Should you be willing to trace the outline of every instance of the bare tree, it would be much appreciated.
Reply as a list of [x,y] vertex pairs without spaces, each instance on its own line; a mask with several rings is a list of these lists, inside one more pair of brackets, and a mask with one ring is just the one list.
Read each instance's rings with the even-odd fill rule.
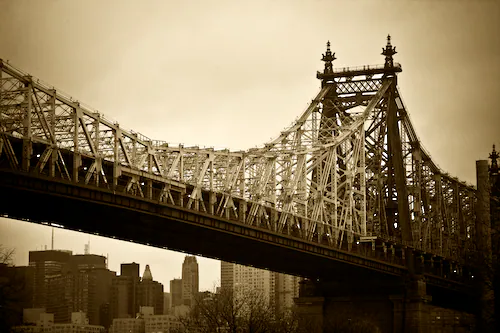
[[[195,299],[195,303],[189,314],[179,318],[184,327],[173,333],[212,333],[216,332],[233,333],[309,333],[318,331],[315,322],[309,322],[300,317],[293,309],[279,313],[275,313],[267,298],[261,293],[254,291],[235,292],[230,289],[224,289],[219,293],[202,294]],[[330,314],[325,320],[325,325],[321,328],[323,332],[348,333],[363,333],[367,332],[374,333],[379,332],[378,328],[368,320],[350,316],[353,320],[347,320],[348,316]]]
[[3,247],[0,243],[0,264],[6,265],[8,266],[12,266],[13,262],[13,258],[15,251],[14,249],[10,249]]
[[14,250],[6,248],[0,245],[0,332],[8,332],[13,324],[16,324],[13,320],[14,314],[13,314],[18,297],[23,288],[23,287],[16,278],[14,272],[10,269],[13,263]]
[[216,332],[239,333],[297,333],[297,319],[290,313],[284,313],[279,315],[275,315],[273,309],[268,300],[262,293],[247,290],[235,293],[232,289],[222,289],[222,292],[206,295],[202,295],[195,300],[195,304],[188,315],[179,319],[184,326],[181,332],[194,332],[211,333]]

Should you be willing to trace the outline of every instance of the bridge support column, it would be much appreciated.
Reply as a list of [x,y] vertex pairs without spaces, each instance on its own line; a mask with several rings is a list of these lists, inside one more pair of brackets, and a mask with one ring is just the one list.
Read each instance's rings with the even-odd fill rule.
[[152,199],[153,197],[153,184],[152,180],[147,179],[145,183],[146,185],[145,193],[144,193],[147,199]]
[[56,164],[58,157],[58,150],[57,146],[53,145],[49,163],[49,174],[51,177],[55,177],[56,169]]
[[75,152],[73,155],[73,161],[72,176],[73,182],[78,183],[79,181],[79,169],[81,165],[81,156],[80,154]]
[[491,235],[492,233],[491,227],[490,196],[491,187],[489,181],[489,168],[487,160],[476,161],[477,191],[476,218],[476,232],[478,256],[478,291],[480,296],[479,305],[479,311],[477,321],[479,332],[495,332],[495,327],[494,317],[495,311],[494,306],[495,298],[494,291],[492,286],[494,269],[493,263]]
[[244,223],[246,220],[247,206],[247,202],[244,200],[242,198],[239,202],[239,221]]
[[23,139],[23,153],[21,166],[23,171],[28,172],[29,172],[30,168],[30,161],[32,153],[32,143],[31,139]]
[[299,297],[295,299],[296,312],[298,316],[300,327],[311,333],[319,333],[323,332],[323,327],[324,307],[325,297],[319,296],[319,291],[317,286],[313,281],[307,280],[303,280],[298,283],[300,284],[299,291]]
[[215,208],[217,197],[216,199],[216,194],[213,192],[209,192],[209,207],[208,209],[210,214],[214,215],[215,213]]
[[421,333],[428,332],[429,326],[429,311],[427,303],[430,299],[426,292],[426,281],[421,277],[411,277],[408,285],[404,307],[405,305],[404,314],[404,333]]
[[402,280],[395,280],[389,281],[382,277],[363,277],[327,282],[319,282],[307,281],[301,282],[299,298],[295,299],[300,325],[309,332],[321,332],[331,330],[349,330],[355,327],[376,332],[407,333],[425,333],[430,331],[430,303],[431,297],[427,295],[426,283],[423,277],[419,275],[412,275],[404,284]]

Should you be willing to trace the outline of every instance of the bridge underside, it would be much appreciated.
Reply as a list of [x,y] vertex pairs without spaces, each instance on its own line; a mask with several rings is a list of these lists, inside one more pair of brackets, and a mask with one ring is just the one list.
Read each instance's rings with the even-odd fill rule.
[[402,266],[395,265],[391,268],[387,263],[370,260],[347,253],[322,247],[317,244],[308,244],[301,240],[294,240],[279,234],[235,222],[218,219],[213,216],[174,206],[162,204],[131,196],[115,194],[88,186],[77,186],[68,182],[58,181],[41,176],[34,177],[0,169],[0,214],[7,217],[37,223],[54,223],[68,229],[173,250],[180,251],[306,277],[324,279],[331,279],[337,276],[351,278],[358,276],[364,276],[368,279],[377,275],[389,276],[389,283],[395,283],[406,269]]
[[[327,284],[321,295],[328,297],[367,295],[379,292],[385,295],[403,295],[408,285],[408,275],[404,266],[371,259],[345,251],[330,248],[270,231],[223,219],[219,219],[211,215],[132,196],[114,194],[95,187],[67,182],[40,175],[39,177],[0,168],[0,214],[7,217],[38,223],[55,223],[69,229],[147,245],[190,253],[314,279]],[[473,305],[470,286],[426,274],[428,295],[432,295],[433,303],[446,307],[454,307],[458,304]],[[370,249],[371,244],[362,244]]]

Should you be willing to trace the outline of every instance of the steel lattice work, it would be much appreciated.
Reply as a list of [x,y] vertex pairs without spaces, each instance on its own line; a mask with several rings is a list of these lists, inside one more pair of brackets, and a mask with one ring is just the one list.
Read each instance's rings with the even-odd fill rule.
[[441,172],[422,147],[412,126],[397,86],[397,73],[401,72],[401,66],[392,62],[395,51],[389,39],[383,51],[386,59],[383,66],[333,69],[332,63],[335,58],[329,44],[323,59],[326,68],[316,76],[323,82],[321,90],[294,124],[262,147],[237,152],[170,145],[121,128],[98,113],[0,60],[0,167],[40,174],[95,186],[111,191],[131,194],[162,203],[185,207],[338,248],[350,248],[353,244],[376,239],[397,243],[462,262],[466,251],[474,248],[474,188]]

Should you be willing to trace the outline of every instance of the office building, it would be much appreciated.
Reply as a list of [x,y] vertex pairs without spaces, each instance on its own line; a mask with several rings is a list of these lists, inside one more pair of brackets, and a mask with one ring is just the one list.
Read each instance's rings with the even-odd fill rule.
[[163,302],[164,304],[163,285],[158,282],[153,280],[152,274],[149,265],[146,265],[145,271],[137,289],[137,295],[138,305],[141,307],[154,307],[154,314],[157,315],[163,314]]
[[140,279],[139,274],[139,264],[135,263],[127,263],[121,264],[120,271],[120,275],[112,278],[110,296],[110,308],[111,318],[134,318],[139,309],[139,306],[137,300],[137,287]]
[[175,279],[170,281],[170,285],[171,303],[171,308],[182,305],[183,304],[182,297],[182,280],[180,279]]
[[283,274],[274,272],[274,294],[272,298],[274,302],[273,304],[275,308],[275,313],[279,314],[292,309],[294,305],[294,298],[299,297],[299,283],[301,279],[300,277]]
[[163,310],[164,308],[163,314],[170,314],[171,306],[171,294],[168,292],[164,292],[163,303]]
[[33,307],[38,308],[46,308],[48,304],[48,280],[62,274],[63,268],[69,263],[72,253],[71,251],[48,250],[44,251],[29,251],[29,266],[33,268]]
[[182,303],[188,306],[192,306],[199,291],[199,275],[198,264],[195,256],[186,256],[182,266]]
[[71,313],[79,311],[83,311],[87,314],[91,325],[109,325],[110,320],[109,315],[102,311],[110,301],[110,293],[111,279],[115,275],[106,268],[106,258],[102,256],[86,254],[70,256],[68,261],[64,265],[59,273],[50,275],[46,279],[46,293],[47,297],[46,306],[47,312],[54,314],[55,323],[69,323],[71,320]]
[[221,289],[229,288],[233,288],[234,284],[234,278],[233,280],[234,270],[234,264],[232,263],[221,261]]
[[227,288],[231,288],[237,297],[248,297],[248,293],[252,293],[257,296],[264,297],[277,314],[290,309],[293,305],[293,299],[298,296],[298,283],[301,278],[251,267],[225,262],[221,262],[221,289]]

